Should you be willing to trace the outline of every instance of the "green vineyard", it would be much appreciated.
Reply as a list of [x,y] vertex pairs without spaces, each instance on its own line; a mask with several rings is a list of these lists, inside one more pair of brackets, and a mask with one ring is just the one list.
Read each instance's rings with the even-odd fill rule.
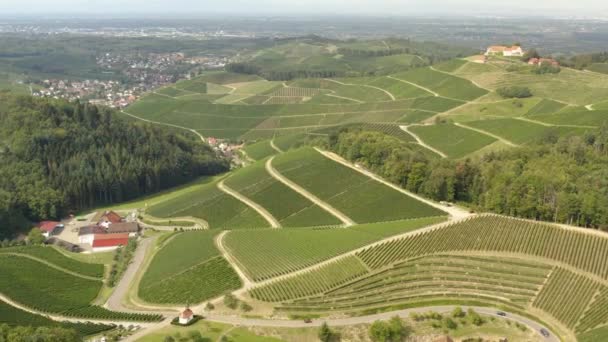
[[18,254],[27,255],[50,263],[58,267],[87,276],[102,279],[104,272],[104,265],[100,264],[93,264],[81,262],[70,258],[64,255],[52,247],[40,246],[29,246],[25,247],[17,247],[0,249],[0,256],[4,254]]
[[530,308],[544,312],[544,317],[560,324],[584,339],[605,334],[603,326],[608,323],[608,265],[603,261],[608,255],[608,239],[600,234],[546,224],[491,215],[484,215],[456,223],[448,223],[434,229],[381,243],[293,277],[288,277],[251,289],[248,294],[254,299],[274,303],[276,309],[291,313],[357,312],[421,306],[445,303],[457,303],[496,306],[522,313]]

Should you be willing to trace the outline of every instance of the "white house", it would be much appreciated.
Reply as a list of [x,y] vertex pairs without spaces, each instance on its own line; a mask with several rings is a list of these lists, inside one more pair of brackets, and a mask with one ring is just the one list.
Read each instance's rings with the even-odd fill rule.
[[503,46],[489,46],[485,54],[486,56],[499,55],[505,56],[508,57],[515,57],[519,56],[519,57],[523,56],[524,52],[521,46],[513,46],[509,47]]
[[188,308],[187,308],[180,314],[179,319],[179,324],[185,325],[191,322],[194,317],[194,313]]
[[63,228],[64,228],[64,226],[61,222],[51,221],[43,221],[38,224],[38,228],[41,230],[42,234],[45,238],[48,238],[55,234],[59,230]]

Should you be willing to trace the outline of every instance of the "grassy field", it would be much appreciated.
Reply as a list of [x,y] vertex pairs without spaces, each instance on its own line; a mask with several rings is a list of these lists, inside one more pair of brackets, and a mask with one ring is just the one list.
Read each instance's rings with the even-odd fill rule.
[[496,141],[496,139],[486,135],[464,128],[459,127],[453,124],[437,124],[439,125],[419,126],[411,126],[409,129],[426,143],[448,155],[451,158],[462,158]]
[[439,216],[445,214],[438,210],[355,171],[347,167],[326,158],[311,148],[304,148],[277,156],[273,162],[273,166],[286,177],[304,188],[342,212],[358,223],[378,222],[430,216]]
[[156,200],[152,198],[150,206],[146,212],[154,217],[165,218],[191,216],[203,219],[208,222],[211,228],[219,228],[230,229],[245,228],[266,227],[268,224],[259,214],[238,200],[216,188],[219,179],[212,180],[208,179],[170,194],[165,195],[162,199]]
[[307,228],[272,230],[243,230],[230,232],[225,238],[225,245],[250,277],[256,280],[268,279],[275,276],[295,271],[372,242],[386,237],[411,231],[443,221],[445,218],[424,218],[401,221],[354,226],[347,228]]
[[225,181],[226,185],[247,197],[263,207],[275,217],[283,226],[292,227],[339,225],[340,221],[332,215],[322,209],[301,195],[274,178],[266,171],[265,166],[266,161],[263,160],[236,172]]
[[228,291],[237,289],[242,285],[238,276],[231,267],[221,256],[215,245],[214,240],[219,231],[211,231],[196,231],[179,233],[169,238],[162,247],[154,256],[141,281],[138,293],[140,298],[150,303],[177,304],[197,303],[220,295]]

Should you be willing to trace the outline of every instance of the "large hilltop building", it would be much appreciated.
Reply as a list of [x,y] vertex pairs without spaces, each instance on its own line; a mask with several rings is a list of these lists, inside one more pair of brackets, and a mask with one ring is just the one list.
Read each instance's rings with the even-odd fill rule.
[[520,57],[524,55],[524,52],[521,46],[515,46],[517,45],[509,47],[505,46],[490,46],[487,50],[485,54],[487,56],[497,56],[516,57]]

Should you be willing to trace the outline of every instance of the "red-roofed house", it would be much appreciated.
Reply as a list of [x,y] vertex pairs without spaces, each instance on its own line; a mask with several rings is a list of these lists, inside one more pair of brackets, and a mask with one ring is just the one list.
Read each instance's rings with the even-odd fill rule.
[[106,211],[101,217],[98,224],[106,228],[110,225],[113,224],[121,223],[124,219],[118,214],[113,211]]
[[42,231],[43,237],[44,235],[47,239],[48,238],[59,228],[63,228],[64,226],[61,222],[53,221],[43,221],[38,224],[38,228]]
[[121,246],[126,246],[129,241],[129,234],[96,234],[92,243],[93,252],[97,252],[113,250]]
[[180,314],[179,319],[179,324],[185,325],[191,322],[194,317],[194,314],[192,310],[188,307]]
[[516,56],[523,56],[524,52],[521,46],[513,46],[509,47],[503,46],[490,46],[487,50],[485,54],[487,56],[496,55],[500,55],[509,57]]

